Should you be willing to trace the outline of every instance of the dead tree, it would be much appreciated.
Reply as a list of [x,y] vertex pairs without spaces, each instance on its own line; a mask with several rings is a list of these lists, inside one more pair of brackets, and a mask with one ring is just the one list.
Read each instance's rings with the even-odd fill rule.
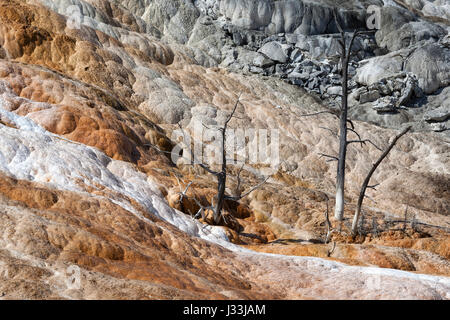
[[[203,207],[195,198],[194,200],[200,208],[197,216],[201,213],[204,218],[203,212],[207,210],[212,210],[213,214],[213,221],[217,226],[221,221],[223,208],[226,200],[234,201],[238,201],[245,197],[255,190],[261,187],[271,176],[267,176],[262,182],[255,186],[245,193],[233,196],[226,195],[226,186],[228,173],[227,168],[226,136],[228,125],[233,117],[240,102],[240,96],[239,96],[231,112],[225,121],[222,127],[218,128],[220,132],[220,156],[221,164],[220,171],[214,171],[211,167],[206,164],[202,163],[191,162],[192,165],[197,164],[206,171],[216,177],[217,181],[217,193],[214,200],[215,204],[211,203],[211,207]],[[239,189],[241,183],[240,174],[243,168],[242,166],[238,173],[237,180]],[[191,160],[195,159],[192,149],[189,145],[191,152]],[[183,193],[183,196],[186,196],[187,189],[188,189],[192,182],[191,182]]]
[[[355,128],[352,121],[348,117],[348,68],[352,54],[352,50],[355,39],[360,35],[372,33],[374,31],[354,31],[348,44],[346,33],[341,26],[337,14],[336,10],[334,10],[334,19],[340,34],[340,38],[338,41],[340,48],[341,81],[342,85],[341,104],[337,113],[330,111],[322,111],[310,114],[302,115],[302,117],[319,115],[325,113],[331,113],[339,118],[339,133],[338,135],[328,128],[322,128],[330,131],[339,138],[339,151],[337,156],[324,154],[321,153],[320,156],[328,158],[328,161],[337,161],[336,186],[335,209],[334,215],[336,220],[343,221],[344,209],[345,172],[347,148],[351,143],[358,143],[362,145],[368,143],[377,146],[369,140],[362,140]],[[348,133],[353,133],[357,136],[357,140],[348,140]]]
[[349,141],[347,139],[348,131],[354,131],[354,128],[348,128],[349,119],[348,118],[348,68],[352,52],[354,41],[359,35],[363,33],[362,31],[355,31],[352,36],[349,45],[347,45],[346,34],[340,24],[335,10],[334,13],[334,18],[341,37],[338,42],[341,48],[341,54],[340,61],[342,69],[341,74],[342,89],[341,104],[339,112],[339,153],[337,159],[338,163],[337,165],[336,188],[335,211],[335,218],[339,221],[343,221],[344,207],[345,172],[347,146],[351,143],[363,143],[358,135],[359,140]]
[[203,169],[217,177],[217,197],[215,206],[213,212],[213,219],[215,224],[219,224],[224,203],[225,199],[225,195],[227,175],[227,168],[226,145],[226,132],[228,125],[232,118],[236,110],[239,103],[240,98],[238,98],[236,102],[232,111],[226,120],[223,127],[219,128],[221,135],[221,171],[214,171],[208,166],[202,163],[199,164]]
[[358,221],[361,213],[361,209],[367,188],[375,188],[375,186],[369,186],[370,179],[375,171],[381,163],[387,156],[399,139],[409,131],[410,131],[411,127],[409,126],[403,130],[396,136],[374,164],[369,172],[366,177],[361,187],[357,205],[352,225],[352,234],[356,236]]

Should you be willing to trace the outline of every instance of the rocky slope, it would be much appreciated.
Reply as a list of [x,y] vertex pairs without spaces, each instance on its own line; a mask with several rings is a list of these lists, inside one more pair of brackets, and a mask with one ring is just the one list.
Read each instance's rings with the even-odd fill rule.
[[338,16],[342,26],[349,32],[357,28],[366,28],[366,20],[370,14],[375,14],[377,33],[359,37],[354,46],[354,59],[350,67],[350,74],[355,76],[351,82],[353,118],[396,129],[403,123],[410,123],[418,131],[437,131],[448,137],[448,111],[435,111],[437,101],[448,109],[448,92],[442,89],[448,86],[450,58],[448,31],[450,24],[448,17],[450,13],[448,3],[444,1],[344,1],[337,2],[321,1],[260,1],[230,0],[217,2],[197,1],[203,4],[203,12],[207,12],[208,18],[200,18],[192,30],[188,45],[196,51],[194,55],[201,64],[208,65],[216,63],[234,70],[267,75],[274,75],[301,87],[318,96],[332,108],[339,104],[339,78],[337,64],[340,49],[332,10],[334,2],[340,9]]
[[[384,49],[395,52],[373,58],[382,43],[397,39],[382,29],[375,38],[361,40],[360,56],[355,62],[355,101],[379,93],[377,100],[410,90],[426,95],[426,102],[416,109],[406,108],[407,116],[366,111],[372,107],[359,103],[353,117],[393,127],[410,121],[426,131],[411,133],[402,139],[373,177],[373,182],[380,184],[366,205],[366,236],[355,241],[341,236],[331,257],[326,256],[329,246],[322,243],[326,231],[324,215],[326,196],[332,197],[336,167],[318,154],[337,152],[337,119],[333,116],[301,117],[333,104],[332,95],[319,97],[324,77],[332,86],[325,87],[327,92],[337,85],[332,36],[322,34],[334,32],[331,1],[210,1],[0,0],[0,218],[1,232],[0,295],[4,298],[119,298],[123,299],[226,298],[393,298],[449,299],[450,286],[449,217],[449,148],[445,136],[430,131],[420,116],[445,127],[447,119],[448,53],[443,23],[447,7],[430,2],[422,7],[407,2],[412,19],[403,24],[430,24],[437,34],[399,48],[393,42]],[[199,120],[212,127],[223,121],[241,93],[241,100],[231,128],[279,129],[281,167],[264,186],[239,203],[226,204],[227,225],[214,227],[188,216],[195,203],[179,203],[179,192],[192,179],[190,194],[207,203],[213,193],[215,179],[202,170],[174,165],[164,152],[172,149],[171,133],[179,123],[188,128]],[[348,156],[348,207],[345,224],[351,219],[353,204],[362,179],[379,151],[374,148],[351,146]],[[348,29],[364,26],[367,6],[382,5],[382,1],[342,1],[340,17]],[[356,120],[355,127],[379,146],[385,146],[396,131]],[[264,168],[247,166],[244,171],[246,189],[267,173]],[[78,265],[80,286],[72,286],[70,267]],[[376,87],[389,70],[393,73],[382,88]],[[228,187],[233,190],[238,180],[231,176]],[[304,82],[300,76],[288,77],[294,72],[308,77]],[[391,80],[393,89],[383,93]],[[382,69],[378,76],[371,64]],[[309,85],[313,79],[321,79],[319,84]],[[439,17],[438,22],[429,22],[429,17]]]

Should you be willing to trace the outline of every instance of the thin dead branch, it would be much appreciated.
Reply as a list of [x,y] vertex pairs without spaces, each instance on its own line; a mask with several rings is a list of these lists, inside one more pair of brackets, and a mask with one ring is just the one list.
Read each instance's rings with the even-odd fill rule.
[[352,234],[355,235],[357,230],[357,226],[359,217],[360,217],[362,204],[365,197],[365,193],[368,186],[371,178],[373,174],[378,167],[381,163],[387,156],[392,149],[400,138],[412,129],[410,125],[403,130],[396,136],[394,138],[388,147],[373,165],[371,169],[365,179],[362,185],[353,221],[352,228]]

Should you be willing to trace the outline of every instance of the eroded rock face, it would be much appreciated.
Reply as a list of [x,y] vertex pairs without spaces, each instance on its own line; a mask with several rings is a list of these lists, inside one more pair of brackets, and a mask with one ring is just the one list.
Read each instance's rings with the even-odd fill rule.
[[421,12],[424,16],[433,17],[437,17],[449,20],[450,18],[450,6],[446,0],[436,0],[432,1],[428,0],[403,0],[402,2],[407,5]]
[[[338,108],[339,99],[333,88],[340,83],[340,73],[338,62],[340,51],[332,9],[337,8],[340,22],[349,32],[359,27],[365,28],[369,5],[378,6],[379,29],[373,37],[369,35],[358,37],[354,44],[354,53],[350,67],[350,77],[354,76],[359,62],[375,57],[373,64],[380,64],[380,59],[385,61],[378,67],[369,69],[370,77],[377,80],[369,81],[372,85],[379,80],[412,71],[405,67],[409,54],[419,49],[422,60],[426,61],[421,70],[415,69],[413,73],[419,80],[421,90],[427,95],[436,93],[439,88],[446,86],[445,81],[435,79],[434,72],[428,74],[422,70],[436,70],[432,61],[435,54],[428,50],[424,53],[422,48],[432,45],[436,46],[436,54],[440,54],[439,63],[448,64],[445,60],[446,40],[449,22],[445,17],[446,6],[424,1],[415,2],[393,1],[338,2],[324,1],[309,2],[301,1],[251,1],[241,0],[219,1],[194,1],[201,14],[193,30],[186,50],[199,64],[209,67],[219,65],[235,72],[251,73],[279,77],[290,83],[305,89],[310,93],[319,97],[332,108]],[[356,119],[371,121],[380,125],[397,128],[399,124],[410,122],[415,130],[432,130],[429,126],[417,119],[415,108],[421,107],[422,116],[429,107],[422,93],[411,95],[411,90],[402,91],[395,97],[389,89],[379,91],[380,98],[362,107],[357,105],[358,112],[353,112],[352,116]],[[356,96],[359,90],[372,90],[360,81],[358,86],[355,82],[350,82],[350,88]],[[389,59],[403,50],[408,53],[403,56],[401,65]],[[264,51],[268,61],[263,62],[254,53]],[[379,114],[392,114],[390,118],[377,116]],[[398,106],[404,106],[405,110],[399,111]],[[374,110],[373,116],[367,114],[372,112],[369,108]],[[360,73],[368,71],[363,67]],[[308,65],[309,61],[313,61],[313,65]],[[406,116],[398,115],[402,111]]]
[[[448,145],[432,133],[412,133],[403,138],[373,177],[379,192],[369,194],[376,203],[367,207],[368,218],[399,220],[403,217],[406,204],[415,217],[407,220],[424,228],[400,235],[386,235],[355,244],[339,238],[335,261],[326,260],[326,245],[312,245],[306,249],[265,247],[266,242],[284,238],[321,243],[325,230],[324,224],[325,196],[333,191],[335,167],[318,154],[336,152],[338,145],[333,133],[338,129],[335,116],[302,118],[303,114],[324,110],[321,102],[299,88],[276,78],[241,74],[213,66],[223,59],[222,52],[208,51],[200,36],[218,29],[207,19],[190,19],[185,12],[217,12],[217,6],[211,2],[157,1],[31,1],[0,0],[0,246],[0,294],[4,298],[129,298],[133,299],[206,298],[260,299],[301,298],[397,298],[449,299],[448,233],[446,228],[450,222]],[[241,100],[230,128],[276,129],[280,131],[280,158],[285,162],[267,183],[240,203],[227,203],[225,213],[234,225],[210,226],[189,216],[186,208],[193,203],[179,203],[179,191],[191,180],[197,180],[190,191],[208,204],[214,192],[214,178],[202,172],[175,166],[164,152],[172,149],[171,133],[178,122],[187,127],[196,119],[214,127],[224,121],[241,93]],[[369,163],[380,154],[375,148],[349,148],[347,191],[349,204],[353,202]],[[378,145],[385,146],[396,132],[355,120],[355,128]],[[299,59],[299,75],[310,77],[307,71],[327,73],[314,61],[301,58],[303,53],[282,46],[290,60]],[[276,67],[272,60],[250,48],[228,48],[261,67]],[[259,181],[264,172],[257,167],[244,169],[244,189]],[[80,267],[81,287],[71,287],[68,268],[73,265]],[[83,19],[79,29],[69,20],[72,4],[80,8]],[[223,32],[209,36],[224,48],[230,44]],[[254,245],[257,251],[277,253],[273,255],[257,253],[229,242]],[[236,177],[230,175],[227,193],[238,187]],[[433,101],[437,105],[449,93],[444,89]],[[368,264],[403,270],[367,268]],[[351,218],[350,205],[344,216]],[[292,257],[296,255],[321,257]]]
[[[359,100],[351,102],[356,108],[351,112],[354,117],[393,127],[397,127],[403,123],[407,122],[413,125],[418,130],[424,129],[445,132],[445,124],[439,127],[444,129],[435,130],[422,121],[426,113],[437,107],[436,101],[444,101],[449,83],[448,80],[450,76],[448,69],[450,65],[449,54],[449,48],[437,43],[427,43],[411,48],[395,51],[386,55],[368,59],[360,62],[359,67],[356,71],[355,79],[362,87],[353,91],[349,98]],[[373,90],[373,94],[383,97],[382,99],[377,99],[371,104],[361,105],[370,100],[359,98]],[[378,112],[388,112],[394,116],[383,118],[368,114],[372,111],[366,111],[367,107],[371,107]],[[416,108],[406,108],[412,105]],[[398,109],[403,106],[403,110]]]
[[[235,72],[252,73],[279,77],[318,96],[333,109],[339,105],[339,96],[327,94],[340,82],[338,59],[340,49],[336,32],[332,10],[337,7],[340,22],[349,32],[358,27],[365,28],[369,6],[379,6],[380,27],[375,37],[366,35],[355,40],[354,54],[350,68],[350,76],[354,75],[359,61],[399,50],[416,50],[428,44],[436,44],[445,54],[448,21],[442,12],[446,7],[442,4],[437,11],[436,3],[421,1],[417,2],[391,1],[318,1],[314,2],[296,1],[251,1],[241,0],[225,1],[199,0],[187,3],[180,1],[116,1],[112,3],[96,0],[66,2],[68,1],[41,1],[56,11],[70,17],[69,22],[78,22],[101,31],[122,42],[145,50],[149,47],[148,39],[143,39],[142,32],[163,39],[201,65],[208,67],[222,66]],[[398,117],[395,105],[401,105],[407,108],[423,106],[422,110],[428,109],[427,102],[422,95],[412,96],[405,92],[392,97],[392,103],[380,92],[382,98],[364,106],[382,113],[387,112],[395,116],[390,119],[374,116],[369,118],[365,116],[370,110],[354,113],[355,118],[396,128],[407,119],[415,119],[416,110],[407,109],[408,117]],[[163,121],[169,123],[178,122],[191,106],[180,93],[178,98],[169,102],[179,107],[165,115]],[[435,94],[437,81],[432,74],[416,70],[415,76],[420,78],[421,88],[426,95]],[[282,50],[271,48],[268,52],[274,58],[263,62],[256,54],[271,43],[280,43]],[[421,55],[427,63],[422,69],[433,69],[431,51]],[[414,130],[423,130],[427,126],[419,121],[413,120]],[[390,77],[389,69],[385,73],[382,68],[374,72],[383,78]],[[141,105],[146,112],[154,114],[160,112],[147,105]],[[360,88],[353,81],[349,86],[353,93]],[[309,64],[304,69],[305,63],[310,60],[314,62],[313,69]]]
[[344,23],[344,27],[355,27],[365,25],[365,15],[364,10],[371,4],[381,5],[381,1],[355,1],[350,4],[344,0],[337,3],[334,1],[318,1],[314,2],[306,1],[277,1],[265,0],[261,1],[241,0],[225,0],[220,2],[220,13],[230,20],[233,24],[246,29],[255,30],[263,30],[269,34],[284,33],[292,33],[310,35],[328,33],[336,31],[336,27],[333,21],[333,15],[332,8],[336,5],[340,5],[340,9],[347,10],[340,13]]
[[450,49],[444,48],[435,44],[429,44],[416,50],[407,61],[405,69],[418,75],[420,85],[426,93],[432,93],[440,88],[448,86],[450,83]]

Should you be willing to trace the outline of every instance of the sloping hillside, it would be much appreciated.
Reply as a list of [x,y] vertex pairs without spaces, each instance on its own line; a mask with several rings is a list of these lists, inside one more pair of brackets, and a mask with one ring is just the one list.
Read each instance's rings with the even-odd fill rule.
[[[450,171],[449,145],[445,135],[427,130],[416,130],[403,138],[373,176],[378,191],[371,190],[365,207],[366,233],[353,240],[343,232],[332,239],[337,245],[330,256],[330,244],[324,244],[326,198],[333,200],[336,164],[319,155],[337,153],[338,118],[328,113],[306,118],[302,115],[326,110],[328,102],[279,76],[255,72],[237,72],[232,65],[225,66],[222,59],[231,38],[222,38],[207,18],[229,12],[233,1],[82,1],[0,0],[0,294],[1,298],[136,299],[291,299],[450,298]],[[173,147],[172,133],[180,127],[191,128],[199,121],[210,127],[222,124],[240,96],[239,103],[230,128],[278,129],[281,166],[274,171],[260,165],[247,165],[243,171],[243,191],[270,175],[268,182],[239,202],[227,202],[225,209],[226,222],[213,227],[207,219],[193,219],[198,207],[194,201],[180,202],[180,192],[192,181],[188,195],[208,205],[214,194],[215,178],[204,170],[173,163],[167,154]],[[351,145],[347,158],[347,207],[343,229],[348,228],[361,182],[379,152],[376,148]],[[364,117],[354,119],[355,129],[383,148],[398,131],[362,121]],[[238,187],[236,173],[229,176],[227,193]],[[312,12],[327,12],[328,3],[319,0]],[[358,1],[358,12],[379,1]],[[202,34],[211,36],[204,48],[196,39]],[[343,17],[355,17],[344,9]],[[233,50],[249,50],[236,44]]]

